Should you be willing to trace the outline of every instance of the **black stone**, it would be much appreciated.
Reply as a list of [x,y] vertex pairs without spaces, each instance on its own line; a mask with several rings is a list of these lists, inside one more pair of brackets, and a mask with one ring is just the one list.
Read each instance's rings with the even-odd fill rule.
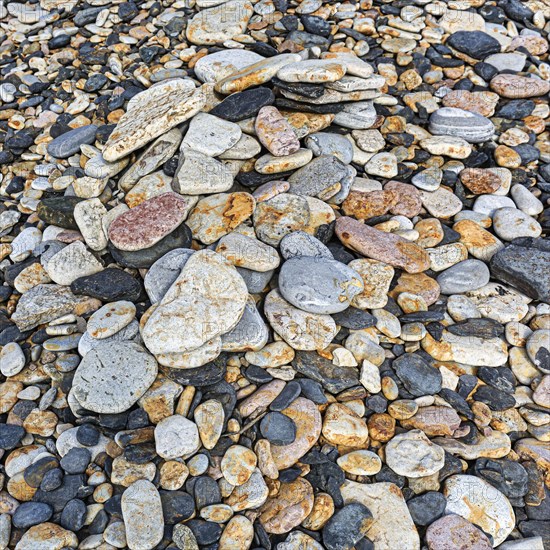
[[409,392],[416,397],[427,395],[433,395],[439,392],[442,386],[442,376],[439,370],[429,365],[417,355],[407,353],[394,360],[392,365],[397,375],[407,390]]
[[272,445],[287,445],[293,443],[296,437],[296,426],[294,421],[287,416],[279,412],[271,412],[264,416],[260,423],[260,430],[263,437],[269,440]]
[[299,94],[305,97],[312,98],[319,98],[325,93],[325,89],[323,85],[317,84],[304,83],[296,82],[285,82],[275,77],[272,79],[272,83],[279,88],[293,93]]
[[530,115],[535,108],[535,102],[531,100],[520,99],[518,100],[510,100],[497,111],[497,116],[508,119],[515,120],[520,120]]
[[481,380],[487,384],[507,393],[514,393],[516,382],[514,375],[509,367],[490,367],[480,366],[477,371],[477,375]]
[[216,523],[198,519],[193,519],[186,523],[186,524],[191,530],[195,536],[197,542],[201,548],[207,545],[211,545],[218,541],[222,532],[222,527]]
[[323,391],[322,385],[318,382],[306,378],[302,378],[297,380],[301,387],[301,390],[304,396],[312,401],[317,404],[324,404],[328,401]]
[[90,462],[91,458],[91,453],[88,449],[76,447],[74,447],[67,452],[60,462],[60,465],[67,474],[77,474],[84,473]]
[[124,2],[118,5],[118,15],[122,21],[128,22],[136,16],[139,12],[137,6],[132,2]]
[[76,295],[84,295],[99,299],[105,302],[111,302],[121,300],[127,300],[133,302],[137,302],[144,291],[141,282],[131,275],[121,269],[113,268],[108,268],[96,274],[79,278],[71,283],[71,291]]
[[246,187],[257,187],[265,183],[276,180],[284,179],[293,173],[290,171],[274,174],[261,174],[254,171],[249,172],[241,172],[237,174],[236,178],[238,182],[242,185]]
[[260,384],[264,384],[273,380],[273,377],[264,369],[258,366],[254,365],[250,365],[245,371],[245,375],[247,379],[254,383]]
[[190,248],[192,240],[192,232],[184,222],[171,233],[166,236],[150,248],[134,251],[123,251],[116,248],[110,242],[109,249],[113,257],[117,263],[125,267],[140,268],[149,268],[155,262],[168,252],[176,248]]
[[207,386],[218,383],[224,378],[226,371],[226,364],[227,358],[222,355],[212,361],[200,367],[185,369],[176,369],[164,368],[162,369],[165,373],[167,377],[183,385],[190,385],[198,387]]
[[508,498],[521,498],[528,492],[528,475],[526,470],[520,463],[509,460],[501,459],[497,460],[485,458],[476,459],[475,468],[475,474],[494,486]]
[[90,424],[84,424],[79,426],[76,432],[76,438],[79,443],[86,446],[95,446],[99,442],[100,432],[94,425]]
[[304,103],[284,98],[277,98],[275,101],[275,105],[282,110],[287,110],[311,113],[324,114],[335,114],[340,112],[344,109],[345,105],[344,103],[323,104],[318,104]]
[[62,483],[63,477],[63,471],[59,468],[54,468],[56,469],[49,470],[44,476],[40,485],[40,490],[47,492],[52,491],[60,487]]
[[474,420],[474,415],[469,406],[466,400],[461,395],[454,391],[447,388],[442,388],[439,394],[443,399],[453,407],[458,413],[463,415],[470,420]]
[[66,505],[62,512],[59,524],[66,529],[75,532],[79,531],[84,525],[87,513],[87,506],[81,499],[72,499]]
[[62,484],[56,489],[47,492],[40,489],[35,493],[34,500],[38,502],[44,502],[51,505],[54,509],[54,512],[61,512],[67,503],[78,496],[80,491],[82,491],[86,486],[86,476],[83,474],[78,474],[74,475],[67,475],[63,477]]
[[217,483],[213,478],[206,476],[201,476],[196,478],[193,489],[196,504],[196,508],[199,510],[210,505],[222,503],[222,497],[220,489]]
[[164,517],[165,524],[174,525],[182,521],[189,519],[194,514],[195,508],[195,501],[191,495],[183,491],[160,491],[160,495]]
[[488,63],[481,62],[474,65],[474,72],[486,81],[490,81],[492,78],[498,74],[498,69],[492,65]]
[[537,520],[523,521],[519,523],[519,529],[526,539],[527,538],[541,536],[543,540],[543,546],[545,549],[550,548],[550,522],[548,522],[548,518],[543,521]]
[[447,327],[447,330],[453,334],[464,337],[475,337],[483,339],[488,339],[502,336],[504,333],[504,328],[502,324],[492,319],[481,319],[469,319],[466,321],[454,324]]
[[264,87],[259,87],[235,93],[230,95],[210,111],[211,114],[230,121],[237,122],[255,116],[263,106],[272,105],[275,99],[275,97],[271,89]]
[[61,134],[47,145],[47,150],[50,155],[56,158],[63,159],[70,157],[76,153],[80,152],[80,145],[85,144],[90,144],[94,143],[96,137],[97,127],[94,123],[89,125],[70,130]]
[[442,311],[434,310],[428,311],[420,311],[402,315],[399,316],[399,320],[400,320],[402,324],[407,323],[414,323],[418,322],[423,323],[427,323],[444,320],[446,314]]
[[281,411],[285,409],[299,396],[301,392],[301,386],[297,381],[293,380],[287,383],[281,392],[270,405],[269,407],[271,411]]
[[430,491],[406,501],[408,508],[415,525],[421,526],[425,526],[429,525],[444,515],[447,501],[444,495],[438,492]]
[[31,487],[36,488],[40,487],[45,476],[49,471],[58,467],[58,459],[52,456],[44,457],[31,464],[23,472],[25,482]]
[[300,19],[306,31],[310,33],[319,35],[325,37],[329,37],[331,32],[331,26],[329,22],[322,18],[317,16],[309,15],[301,15]]
[[451,34],[445,44],[475,59],[484,59],[490,55],[501,52],[500,43],[493,37],[481,31],[459,31]]
[[479,387],[473,395],[473,399],[476,401],[485,403],[492,411],[500,411],[512,408],[516,406],[516,399],[511,395],[495,388],[490,386],[483,385]]
[[25,434],[25,429],[21,426],[16,425],[12,424],[0,424],[0,449],[6,450],[10,450],[14,448],[18,445]]
[[48,521],[53,514],[53,510],[51,506],[45,503],[33,502],[21,502],[13,515],[12,520],[14,527],[21,529],[27,529],[31,527]]
[[322,532],[323,544],[327,550],[352,550],[357,542],[364,536],[371,525],[373,521],[373,516],[369,509],[361,503],[350,503],[339,510],[330,518],[323,528]]
[[54,225],[67,229],[79,229],[74,218],[74,207],[84,199],[68,196],[63,197],[51,197],[42,199],[39,204],[37,210],[38,217],[47,224]]
[[295,358],[292,362],[292,365],[297,372],[322,384],[325,389],[331,393],[336,394],[344,390],[359,384],[358,373],[358,369],[351,367],[338,367],[328,360],[322,357],[315,352],[305,351],[297,351]]
[[91,76],[87,80],[84,85],[84,90],[87,92],[97,92],[102,88],[109,82],[107,77],[100,73],[98,73]]
[[19,131],[5,141],[5,147],[14,152],[18,152],[28,148],[34,144],[34,138],[28,133],[23,131]]
[[371,327],[376,324],[376,320],[374,316],[364,310],[353,307],[349,307],[342,312],[334,314],[332,316],[335,322],[341,326],[353,330],[357,330]]
[[490,262],[490,269],[492,278],[516,288],[530,297],[543,302],[550,302],[550,250],[545,250],[541,247],[519,246],[514,242],[494,255]]

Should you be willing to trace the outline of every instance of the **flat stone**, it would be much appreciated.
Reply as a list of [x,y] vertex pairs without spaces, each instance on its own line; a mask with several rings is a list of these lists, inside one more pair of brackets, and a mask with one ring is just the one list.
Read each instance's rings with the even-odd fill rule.
[[187,223],[195,238],[205,244],[211,244],[232,231],[243,222],[252,216],[255,208],[255,200],[249,193],[241,192],[233,193],[219,193],[199,200],[189,217]]
[[428,527],[426,534],[426,540],[429,550],[450,550],[460,545],[467,538],[469,546],[472,550],[490,550],[493,546],[488,538],[481,529],[477,527],[459,515],[451,514],[437,520]]
[[12,252],[8,257],[14,262],[19,262],[24,260],[30,256],[33,251],[42,241],[42,233],[37,227],[27,227],[20,232],[11,243]]
[[342,204],[343,213],[347,216],[353,216],[359,220],[367,220],[371,218],[384,215],[397,203],[398,197],[396,193],[390,190],[378,190],[370,191],[365,193],[352,190]]
[[153,304],[161,301],[168,290],[179,276],[185,264],[194,251],[190,249],[175,249],[164,255],[151,266],[144,279],[144,285],[150,299]]
[[288,64],[299,62],[302,58],[297,54],[288,53],[290,54],[282,54],[259,61],[240,70],[235,72],[223,79],[218,81],[215,86],[216,91],[223,94],[231,94],[237,92],[241,92],[253,86],[259,86],[271,80],[281,68]]
[[[186,148],[182,148],[180,162],[174,177],[173,184],[175,191],[184,195],[194,195],[218,193],[229,190],[233,184],[233,175],[227,166],[223,163],[201,152]],[[193,200],[189,196],[188,201]]]
[[535,219],[516,208],[508,207],[503,207],[495,210],[493,217],[493,226],[494,230],[499,237],[506,241],[511,241],[516,238],[525,237],[531,237],[535,238],[540,236],[542,232],[542,227]]
[[65,286],[50,284],[42,284],[35,287],[23,295],[17,304],[17,308],[12,317],[12,321],[16,323],[20,331],[29,330],[41,324],[49,322],[68,314],[84,315],[97,309],[102,305],[97,300],[86,297],[77,297]]
[[275,174],[292,170],[295,170],[307,164],[311,161],[313,154],[311,150],[301,148],[297,152],[283,156],[277,156],[269,154],[262,155],[256,162],[254,167],[257,172],[263,174]]
[[277,72],[277,77],[282,80],[288,82],[301,82],[318,83],[333,82],[341,79],[344,75],[346,71],[345,65],[336,61],[323,59],[312,59],[288,64],[281,68]]
[[181,457],[186,458],[196,452],[200,447],[200,442],[198,429],[195,423],[181,415],[176,414],[163,419],[156,425],[154,433],[156,451],[159,456],[165,459],[175,459]]
[[425,477],[434,474],[443,468],[445,460],[445,451],[440,447],[432,443],[421,430],[411,430],[411,431],[394,436],[385,447],[385,451],[386,461],[389,467],[398,474],[411,478]]
[[362,447],[367,445],[369,438],[369,433],[366,421],[349,408],[342,404],[334,403],[327,408],[323,421],[322,434],[327,441],[335,445],[342,445],[348,447]]
[[203,108],[206,102],[206,95],[203,88],[195,88],[191,81],[180,79],[172,79],[152,87],[134,96],[128,105],[127,111],[120,119],[115,130],[111,133],[103,151],[103,156],[108,162],[113,162],[128,155],[196,114]]
[[504,248],[504,244],[498,238],[474,221],[465,219],[459,221],[453,225],[453,230],[457,231],[460,235],[460,242],[464,244],[468,250],[468,253],[481,260],[488,261],[500,250]]
[[486,285],[490,279],[490,274],[489,269],[485,263],[479,260],[466,260],[456,264],[443,272],[438,276],[437,281],[443,294],[459,294],[480,288]]
[[260,109],[255,121],[255,128],[256,134],[260,142],[268,149],[270,153],[276,156],[283,156],[295,153],[300,149],[299,141],[288,122],[281,114],[276,107],[270,106],[265,106]]
[[216,247],[216,252],[222,255],[229,262],[233,265],[262,272],[266,272],[275,269],[279,266],[280,259],[276,249],[258,240],[236,232],[233,232],[221,238]]
[[417,245],[398,236],[390,233],[385,233],[351,218],[347,217],[340,217],[336,223],[336,233],[344,245],[368,257],[403,269],[409,273],[416,273],[424,271],[429,268],[429,257],[426,252]]
[[26,362],[25,356],[19,344],[15,342],[10,342],[2,347],[0,354],[0,371],[6,378],[9,377],[14,376],[20,372],[25,366]]
[[302,256],[289,259],[283,264],[279,276],[279,289],[283,297],[293,305],[306,312],[325,314],[336,313],[342,311],[348,307],[355,296],[363,291],[362,277],[346,265],[331,259],[323,259],[307,256]]
[[221,43],[245,32],[249,20],[253,13],[253,9],[251,4],[243,0],[232,0],[217,6],[202,10],[195,15],[187,24],[186,33],[187,38],[192,44],[203,45],[207,45]]
[[235,145],[240,139],[242,132],[241,128],[235,123],[225,120],[204,112],[200,112],[192,119],[182,142],[182,153],[185,146],[211,157],[216,157]]
[[452,407],[435,406],[422,407],[410,418],[401,420],[401,425],[407,429],[418,429],[422,431],[429,437],[440,436],[451,436],[455,430],[459,428],[461,420],[457,413]]
[[269,332],[268,328],[256,306],[254,300],[250,297],[245,307],[242,317],[234,328],[221,336],[221,350],[234,352],[239,351],[250,351],[262,349],[269,339]]
[[371,128],[375,123],[377,115],[373,105],[371,101],[357,101],[354,103],[347,103],[342,110],[335,115],[334,119],[334,123],[345,128],[360,130]]
[[300,196],[315,196],[332,189],[334,189],[333,195],[338,192],[345,179],[349,178],[349,173],[346,165],[335,156],[331,155],[323,155],[314,159],[307,165],[293,173],[289,179],[291,193]]
[[[445,107],[452,107],[475,113],[487,117],[492,116],[499,101],[499,97],[497,93],[487,91],[477,92],[470,92],[466,90],[454,90],[446,94],[442,102]],[[464,12],[469,16],[471,12]]]
[[[223,100],[210,111],[211,114],[230,121],[235,122],[241,121],[247,119],[256,115],[262,107],[273,104],[275,99],[272,89],[265,87],[258,87],[231,94]],[[226,52],[216,52],[220,54]],[[233,50],[237,52],[242,50]]]
[[123,343],[101,343],[86,355],[78,367],[73,382],[73,390],[77,399],[86,408],[97,413],[118,413],[127,410],[139,399],[152,384],[157,374],[157,364],[153,357],[147,353],[145,349],[137,344],[125,342]]
[[370,476],[378,473],[382,467],[382,463],[378,455],[370,451],[364,450],[356,450],[346,454],[337,459],[337,463],[344,471],[353,475],[366,475]]
[[438,369],[427,364],[420,356],[409,353],[401,356],[394,360],[392,367],[407,390],[416,397],[424,395],[432,395],[440,391],[442,383],[442,377]]
[[550,82],[537,78],[533,78],[509,74],[499,74],[492,79],[489,87],[503,97],[513,99],[520,99],[541,96],[547,94],[550,90]]
[[55,158],[64,159],[68,158],[76,153],[80,153],[80,145],[85,144],[93,144],[96,138],[96,134],[98,127],[94,124],[79,127],[62,134],[49,143],[48,142],[47,148],[48,154]]
[[99,199],[93,198],[94,199],[85,200],[76,204],[74,208],[74,213],[75,221],[84,239],[87,246],[94,251],[100,251],[106,249],[108,242],[102,224],[103,217],[107,214],[107,211]]
[[457,196],[447,189],[441,187],[433,192],[421,191],[421,196],[422,204],[431,215],[438,218],[446,219],[452,217],[462,210],[464,204]]
[[79,278],[71,283],[71,291],[76,295],[80,295],[89,296],[107,302],[119,300],[125,300],[136,302],[142,293],[142,285],[136,278],[121,269],[111,268],[107,268],[100,272],[89,276]]
[[336,333],[336,325],[333,319],[328,315],[304,312],[288,303],[276,289],[267,294],[264,305],[264,311],[273,330],[295,349],[302,350],[313,350],[325,348],[332,340]]
[[444,494],[447,498],[446,514],[456,514],[469,521],[473,522],[493,537],[494,545],[498,545],[504,542],[515,526],[515,515],[513,509],[508,500],[502,493],[484,480],[472,475],[454,475],[446,479],[444,486]]
[[333,155],[345,164],[351,163],[353,159],[353,148],[351,142],[344,136],[326,132],[316,132],[308,136],[305,141],[306,147],[312,151],[315,156],[328,155]]
[[120,301],[107,304],[94,313],[87,322],[87,331],[94,339],[103,339],[113,335],[121,330],[131,322],[135,318],[136,312],[136,308],[133,303],[125,301]]
[[175,193],[166,193],[148,200],[120,215],[110,224],[108,233],[109,239],[116,248],[123,251],[137,251],[149,248],[153,246],[175,230],[183,221],[194,204],[196,199],[183,197]]
[[347,74],[359,77],[366,78],[370,77],[374,71],[371,65],[355,55],[344,52],[330,52],[326,51],[321,54],[321,59],[329,59],[336,60],[346,66],[346,72]]
[[464,186],[468,188],[473,193],[477,195],[482,194],[489,194],[498,190],[501,185],[501,178],[496,174],[490,170],[479,168],[466,168],[460,172],[460,179]]
[[368,508],[373,516],[374,520],[368,532],[368,538],[374,543],[376,550],[392,550],[399,548],[410,550],[420,550],[420,539],[400,489],[392,483],[382,482],[367,484],[346,480],[341,487],[342,496],[345,504],[359,502]]
[[246,483],[252,475],[257,465],[257,457],[253,451],[241,445],[232,445],[225,453],[222,459],[220,467],[222,473],[227,482],[234,486],[240,486]]
[[430,118],[429,130],[432,134],[439,135],[446,135],[463,138],[470,143],[480,143],[489,140],[493,134],[495,130],[493,123],[488,119],[479,114],[452,107],[443,107],[434,112]]
[[25,532],[19,541],[16,545],[16,550],[35,550],[40,547],[47,547],[52,550],[61,550],[67,547],[74,547],[78,546],[78,538],[74,533],[50,522],[46,522],[39,525],[33,526]]
[[46,265],[45,268],[50,278],[56,283],[62,285],[69,285],[75,280],[81,277],[92,275],[103,270],[103,266],[82,242],[77,241],[64,248],[52,256]]
[[472,153],[472,147],[466,140],[461,137],[457,137],[448,135],[442,136],[435,136],[423,139],[420,142],[421,147],[433,155],[444,155],[454,159],[465,159]]
[[[529,337],[526,343],[526,350],[529,357],[533,363],[535,365],[545,373],[548,369],[546,363],[550,355],[550,347],[548,341],[549,331],[546,329],[540,329],[534,331]],[[537,395],[537,399],[540,399],[544,386],[542,386],[541,390]],[[546,383],[547,383],[547,379],[545,377]]]
[[167,176],[163,171],[158,171],[140,178],[139,180],[126,195],[124,200],[131,209],[154,197],[168,193],[173,191],[171,183],[173,179],[171,176]]
[[[244,310],[248,295],[246,285],[235,269],[219,255],[212,251],[204,250],[195,253],[190,257],[178,277],[147,321],[142,331],[142,337],[147,347],[155,354],[178,353],[190,351],[198,348],[213,338],[231,330],[238,322]],[[198,324],[197,319],[202,319]]]
[[373,517],[369,509],[361,503],[350,503],[339,510],[333,515],[325,525],[322,532],[324,547],[330,550],[351,550],[368,532],[373,522]]
[[194,67],[195,74],[200,81],[214,83],[227,77],[230,75],[264,59],[264,57],[254,52],[247,50],[232,49],[228,50],[223,50],[201,57],[196,63]]
[[333,256],[329,249],[320,241],[314,237],[302,231],[295,231],[286,235],[281,241],[279,246],[282,256],[287,260],[292,258],[305,256],[310,257],[333,259]]
[[476,31],[459,31],[452,34],[447,41],[447,45],[475,59],[484,59],[490,55],[501,52],[501,45],[495,38],[484,32],[478,30]]
[[122,516],[125,527],[127,544],[130,550],[149,550],[157,545],[163,539],[164,525],[164,519],[162,505],[159,493],[155,486],[149,481],[141,479],[136,481],[125,490],[121,500]]
[[279,412],[269,412],[262,420],[260,424],[260,429],[262,436],[266,438],[273,445],[288,445],[293,443],[296,438],[296,425],[292,419]]

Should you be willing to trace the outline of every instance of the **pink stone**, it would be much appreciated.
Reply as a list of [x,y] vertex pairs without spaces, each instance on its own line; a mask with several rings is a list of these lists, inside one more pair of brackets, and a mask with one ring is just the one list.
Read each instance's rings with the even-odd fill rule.
[[263,145],[275,156],[285,156],[297,152],[300,148],[300,143],[290,124],[282,115],[276,107],[272,106],[265,106],[260,109],[255,122],[255,130],[258,138]]
[[459,548],[464,548],[470,550],[491,550],[493,547],[488,538],[481,530],[465,519],[460,516],[450,514],[439,519],[430,525],[426,533],[426,540],[429,550],[455,550]]
[[429,257],[426,251],[417,245],[397,235],[378,230],[352,218],[343,216],[336,221],[336,234],[344,245],[360,253],[369,258],[381,261],[404,270],[409,273],[418,273],[428,270],[430,265]]
[[397,203],[390,208],[391,215],[402,215],[411,218],[419,214],[422,208],[422,204],[421,195],[418,189],[413,185],[392,180],[384,186],[384,191],[394,191],[398,196]]
[[116,248],[126,251],[135,251],[149,248],[158,242],[177,228],[184,220],[195,201],[172,192],[169,192],[152,198],[125,212],[114,220],[109,228],[109,239]]

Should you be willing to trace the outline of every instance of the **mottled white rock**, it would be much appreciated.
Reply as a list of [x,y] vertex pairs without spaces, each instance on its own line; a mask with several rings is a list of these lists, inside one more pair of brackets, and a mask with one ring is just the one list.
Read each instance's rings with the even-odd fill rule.
[[156,453],[161,457],[167,459],[173,459],[181,457],[186,458],[197,451],[200,447],[200,441],[198,429],[195,423],[181,415],[175,414],[160,421],[156,426],[154,432]]
[[106,248],[108,243],[106,235],[103,230],[102,221],[107,211],[99,199],[94,198],[82,201],[76,204],[74,210],[74,218],[87,246],[92,250],[96,251],[100,251]]
[[99,339],[108,338],[121,330],[125,327],[135,318],[136,312],[136,307],[132,302],[124,301],[118,301],[107,304],[94,313],[87,322],[87,331],[92,338]]
[[511,241],[516,238],[525,237],[531,237],[536,238],[540,236],[542,232],[542,227],[535,219],[516,208],[509,207],[505,207],[494,210],[493,219],[493,226],[494,230],[499,237],[506,241]]
[[191,121],[187,132],[184,137],[181,147],[183,153],[188,148],[198,151],[208,156],[216,157],[237,144],[242,134],[242,130],[237,124],[203,112],[199,112]]
[[220,239],[216,247],[216,252],[222,255],[227,261],[233,265],[261,272],[266,272],[277,268],[280,263],[280,259],[276,249],[260,241],[237,232],[232,232]]
[[125,490],[121,499],[122,516],[124,521],[127,543],[130,550],[151,550],[157,546],[163,538],[164,530],[164,519],[162,505],[159,493],[155,486],[149,481],[142,479],[136,481]]
[[45,268],[50,278],[56,283],[62,285],[69,285],[76,279],[81,277],[95,274],[103,270],[103,266],[99,261],[86,247],[84,243],[77,241],[67,246],[52,256],[45,266]]
[[3,346],[0,352],[0,372],[6,377],[14,376],[20,372],[24,368],[26,361],[25,356],[19,344],[15,342],[10,342]]
[[20,262],[29,257],[32,252],[40,243],[42,239],[42,232],[37,227],[27,227],[16,236],[11,243],[12,252],[10,253],[9,258],[14,262]]
[[248,50],[232,49],[215,52],[200,58],[196,63],[194,68],[196,76],[200,81],[214,83],[252,64],[263,60],[264,57],[254,52]]

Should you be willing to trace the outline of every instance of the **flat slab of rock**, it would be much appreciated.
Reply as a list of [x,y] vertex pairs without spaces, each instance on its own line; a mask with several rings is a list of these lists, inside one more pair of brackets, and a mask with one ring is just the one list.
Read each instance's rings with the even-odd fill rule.
[[121,499],[122,516],[125,528],[127,545],[132,550],[150,550],[162,541],[164,530],[164,518],[162,504],[158,490],[151,482],[144,479],[136,481],[125,490]]
[[81,277],[92,275],[103,270],[103,266],[99,260],[92,254],[82,242],[78,241],[65,247],[51,257],[47,263],[45,269],[52,281],[58,284],[69,285],[75,280]]
[[288,82],[295,82],[318,83],[333,82],[341,79],[345,74],[346,70],[346,66],[336,60],[320,59],[312,59],[286,65],[277,71],[277,77],[282,80]]
[[94,124],[79,127],[62,134],[49,143],[47,147],[48,154],[55,158],[62,159],[68,158],[74,154],[80,152],[80,145],[85,144],[92,144],[95,142],[96,134],[98,127]]
[[286,156],[297,152],[300,148],[300,143],[287,120],[282,115],[276,107],[272,106],[264,106],[259,111],[255,121],[255,128],[256,134],[260,142],[275,156]]
[[206,103],[206,94],[202,88],[195,88],[191,80],[172,79],[150,88],[134,96],[128,105],[128,110],[119,121],[115,130],[111,133],[103,151],[103,156],[106,161],[113,162],[124,157],[198,113]]
[[410,273],[418,273],[428,270],[430,265],[429,255],[419,246],[396,235],[378,230],[351,218],[343,216],[336,221],[336,233],[343,244],[369,258],[384,262],[395,267],[399,267]]
[[495,129],[493,123],[487,118],[475,113],[452,107],[443,107],[434,112],[430,118],[429,131],[435,135],[446,135],[463,138],[470,143],[481,143],[490,139]]
[[524,77],[519,75],[507,74],[499,74],[492,79],[490,83],[491,89],[498,93],[502,97],[514,99],[519,99],[542,96],[550,91],[550,82],[536,78]]
[[235,123],[225,120],[204,112],[199,112],[191,121],[187,132],[182,142],[182,147],[188,147],[211,157],[216,157],[235,145],[240,139],[242,132],[241,128]]
[[113,245],[120,250],[127,251],[135,251],[150,248],[176,229],[185,219],[189,211],[197,200],[191,197],[183,197],[175,193],[166,193],[146,201],[122,214],[113,221],[109,227],[108,236]]
[[346,480],[341,487],[342,496],[345,504],[359,502],[368,508],[372,514],[374,519],[372,525],[367,533],[367,537],[374,543],[376,550],[394,550],[398,548],[410,550],[420,550],[420,539],[404,498],[399,488],[392,483],[386,482],[367,484]]
[[146,346],[155,354],[180,353],[196,349],[215,337],[231,330],[238,322],[243,313],[248,297],[248,291],[243,280],[234,267],[218,254],[209,250],[201,250],[193,254],[182,269],[181,273],[147,321],[141,333]]
[[237,232],[233,232],[221,238],[215,250],[233,265],[261,272],[266,272],[275,269],[279,266],[280,259],[276,249],[256,239]]
[[143,347],[138,344],[127,342],[100,343],[84,357],[75,374],[73,384],[73,390],[78,401],[82,406],[93,412],[114,414],[128,410],[149,388],[156,378],[157,372],[157,361]]
[[459,515],[451,514],[437,520],[428,527],[426,534],[426,541],[430,550],[447,550],[461,546],[464,540],[468,540],[468,545],[471,550],[491,550],[493,546],[488,538],[481,529],[477,527]]
[[78,537],[72,532],[63,528],[56,524],[47,522],[41,524],[30,527],[23,535],[16,546],[16,550],[35,550],[38,548],[46,548],[56,550],[60,550],[66,547],[78,547]]
[[248,66],[263,60],[264,57],[254,52],[247,50],[232,49],[228,50],[224,50],[213,53],[200,58],[196,63],[194,68],[197,78],[203,82],[215,83]]

